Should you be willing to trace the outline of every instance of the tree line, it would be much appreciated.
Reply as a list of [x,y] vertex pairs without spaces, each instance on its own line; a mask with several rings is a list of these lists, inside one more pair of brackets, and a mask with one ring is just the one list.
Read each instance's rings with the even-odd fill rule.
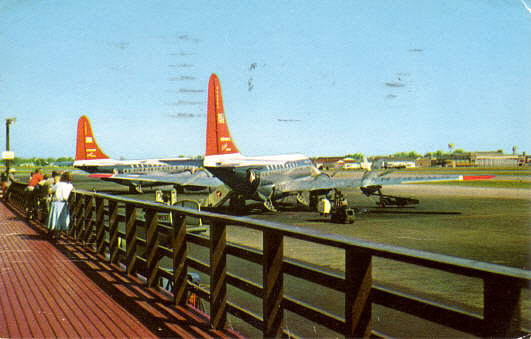
[[52,165],[56,163],[61,163],[72,162],[75,160],[71,157],[61,157],[55,158],[51,157],[47,158],[41,158],[35,157],[29,158],[15,157],[14,159],[10,161],[11,166],[19,166],[25,164],[32,164],[36,166],[47,166]]
[[[420,157],[433,158],[441,157],[446,155],[455,154],[462,154],[466,152],[462,149],[456,149],[450,152],[447,152],[440,150],[433,152],[429,152],[423,155],[415,151],[405,152],[398,152],[391,154],[384,156],[390,158],[403,159],[415,159]],[[346,157],[361,161],[363,160],[363,153],[353,153],[345,156]]]

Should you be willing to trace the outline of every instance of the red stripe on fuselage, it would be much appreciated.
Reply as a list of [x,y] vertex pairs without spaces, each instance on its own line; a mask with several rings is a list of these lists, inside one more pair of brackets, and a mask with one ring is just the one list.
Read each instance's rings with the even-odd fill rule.
[[109,178],[113,177],[113,174],[96,173],[94,174],[87,175],[89,176],[87,177],[94,178]]
[[463,181],[478,180],[480,180],[491,179],[495,177],[495,175],[474,175],[470,176],[463,176]]

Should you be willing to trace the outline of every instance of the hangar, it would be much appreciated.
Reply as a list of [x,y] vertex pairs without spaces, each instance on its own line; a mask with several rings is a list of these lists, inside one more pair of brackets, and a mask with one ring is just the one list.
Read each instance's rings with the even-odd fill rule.
[[469,167],[494,168],[505,167],[505,168],[529,165],[529,159],[524,152],[522,155],[513,154],[515,155],[507,155],[499,151],[492,152],[470,152],[446,154],[432,160],[432,166],[453,167]]

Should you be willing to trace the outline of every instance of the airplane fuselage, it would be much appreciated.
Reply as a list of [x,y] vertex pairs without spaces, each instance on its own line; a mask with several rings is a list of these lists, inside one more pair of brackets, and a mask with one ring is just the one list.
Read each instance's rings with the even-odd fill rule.
[[234,193],[239,194],[258,201],[263,201],[265,196],[274,201],[290,194],[275,190],[275,186],[295,180],[303,180],[311,177],[315,172],[315,168],[310,159],[306,159],[290,160],[280,163],[269,163],[265,162],[261,164],[257,160],[256,164],[245,166],[224,167],[224,166],[206,167],[210,172],[232,189]]
[[176,159],[160,160],[158,159],[134,160],[99,159],[97,160],[92,160],[76,161],[73,166],[89,173],[102,173],[125,174],[150,174],[154,175],[159,174],[176,174],[185,171],[194,171],[202,166],[202,161],[190,159]]

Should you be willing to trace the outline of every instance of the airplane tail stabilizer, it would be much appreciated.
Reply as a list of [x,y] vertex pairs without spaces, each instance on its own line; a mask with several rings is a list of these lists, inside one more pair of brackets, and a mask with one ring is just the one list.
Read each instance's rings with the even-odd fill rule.
[[105,154],[102,151],[97,144],[92,131],[89,119],[85,116],[81,116],[78,121],[77,131],[76,154],[75,160],[82,160],[105,159],[110,158]]
[[212,74],[209,81],[208,92],[207,125],[207,130],[206,149],[205,156],[231,154],[238,154],[239,152],[232,139],[230,132],[228,128],[223,106],[221,87],[219,80],[216,74]]

